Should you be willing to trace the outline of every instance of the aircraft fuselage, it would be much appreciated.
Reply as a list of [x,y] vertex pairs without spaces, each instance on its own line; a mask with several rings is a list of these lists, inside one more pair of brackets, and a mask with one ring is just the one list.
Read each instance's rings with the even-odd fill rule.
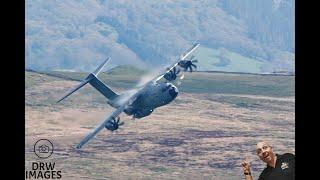
[[[133,115],[133,118],[141,118],[147,116],[151,114],[155,108],[166,105],[172,101],[177,97],[178,93],[178,89],[173,84],[169,83],[155,83],[148,85],[140,94],[124,111],[127,115]],[[125,97],[126,95],[127,94],[123,94],[119,96],[120,99]],[[110,106],[117,107],[112,102],[108,104],[112,105]]]

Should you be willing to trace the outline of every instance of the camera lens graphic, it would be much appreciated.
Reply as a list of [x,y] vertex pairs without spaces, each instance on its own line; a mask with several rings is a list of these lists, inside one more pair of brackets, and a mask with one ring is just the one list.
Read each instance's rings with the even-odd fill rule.
[[53,145],[49,140],[45,139],[41,139],[37,141],[34,146],[34,152],[38,157],[43,159],[46,158],[50,157],[52,155],[53,151]]

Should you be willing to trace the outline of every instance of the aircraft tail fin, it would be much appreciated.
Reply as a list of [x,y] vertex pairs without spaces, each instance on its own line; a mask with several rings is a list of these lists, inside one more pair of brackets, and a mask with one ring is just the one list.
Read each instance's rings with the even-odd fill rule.
[[94,74],[95,76],[99,76],[98,75],[101,71],[102,69],[110,59],[110,57],[108,57],[101,65],[97,67],[97,69],[91,74]]
[[82,87],[88,83],[101,93],[107,98],[112,100],[113,99],[117,97],[118,95],[109,88],[102,82],[97,78],[97,76],[105,65],[110,59],[110,57],[108,57],[95,71],[91,73],[78,85],[72,89],[70,91],[57,101],[58,102],[60,102]]

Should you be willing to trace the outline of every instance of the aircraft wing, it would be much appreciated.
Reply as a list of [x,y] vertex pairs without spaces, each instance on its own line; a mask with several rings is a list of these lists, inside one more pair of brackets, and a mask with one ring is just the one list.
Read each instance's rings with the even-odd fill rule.
[[139,95],[140,91],[138,91],[129,98],[119,107],[104,119],[99,125],[83,138],[80,142],[76,147],[78,149],[79,149],[86,143],[95,136],[98,132],[102,130],[108,122],[108,121],[112,120],[113,116],[115,118],[121,114],[126,107],[130,102],[135,100],[135,98]]
[[183,60],[191,54],[200,44],[201,43],[197,43],[195,44],[191,47],[184,53],[180,55],[179,59],[178,59],[170,66],[171,67],[162,71],[164,72],[161,72],[159,76],[158,76],[153,80],[156,82],[161,79],[162,79],[164,75],[170,71],[175,67],[178,65],[179,61]]

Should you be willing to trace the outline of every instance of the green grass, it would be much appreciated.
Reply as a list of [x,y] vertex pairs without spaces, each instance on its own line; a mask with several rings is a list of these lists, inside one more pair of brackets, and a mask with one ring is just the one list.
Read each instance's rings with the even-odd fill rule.
[[[260,73],[262,73],[261,68],[266,62],[259,60],[243,56],[243,55],[224,49],[216,49],[210,48],[203,46],[199,46],[199,48],[193,53],[198,61],[197,65],[199,70],[208,71],[217,71],[238,72]],[[220,60],[220,56],[223,51],[224,57],[231,61],[224,66],[220,66],[216,65],[219,64]]]
[[295,87],[294,76],[278,76],[262,75],[236,74],[214,73],[201,73],[197,72],[199,73],[186,74],[185,78],[181,82],[183,83],[178,87],[182,92],[203,93],[215,93],[238,94],[261,95],[278,97],[285,96],[294,96],[295,92],[294,85]]
[[[112,87],[128,89],[133,87],[139,82],[141,75],[139,75],[135,73],[130,74],[130,72],[128,73],[124,73],[120,74],[116,73],[115,74],[106,72],[101,72],[98,77],[102,81],[106,84]],[[80,81],[87,77],[89,73],[79,72],[68,72],[54,71],[50,71],[52,72],[47,72],[47,75],[59,77],[66,79]]]
[[109,75],[122,75],[127,74],[135,76],[138,76],[148,73],[148,71],[144,70],[128,65],[119,65],[121,66],[117,66],[111,69],[106,72]]
[[[139,81],[141,76],[142,76],[147,73],[148,73],[148,71],[142,70],[132,66],[125,65],[121,65],[111,69],[105,72],[101,72],[99,75],[99,79],[100,79],[105,83],[112,87],[123,88],[131,88],[135,86]],[[87,77],[89,73],[85,72],[81,72],[59,71],[50,71],[48,72],[40,72],[50,76],[63,78],[63,79],[80,81]]]
[[[263,75],[241,74],[219,73],[214,73],[194,72],[192,73],[185,73],[185,78],[182,80],[178,80],[182,83],[178,86],[176,82],[172,82],[179,87],[180,92],[195,93],[215,93],[238,94],[260,95],[280,97],[285,96],[295,96],[295,76],[279,76]],[[123,73],[115,74],[106,72],[99,74],[99,78],[106,84],[112,88],[131,89],[139,82],[141,75],[135,72],[130,71],[126,72],[123,69]],[[68,72],[48,72],[48,74],[68,78],[66,79],[81,80],[87,76],[87,73]],[[30,87],[31,86],[39,83],[38,77],[29,76],[26,77],[26,86]],[[41,82],[46,82],[58,79],[60,79],[55,77],[47,76],[48,80],[41,80]]]
[[25,71],[25,88],[27,89],[34,86],[41,84],[41,83],[55,81],[60,80],[62,79],[50,76],[40,74],[35,72]]

